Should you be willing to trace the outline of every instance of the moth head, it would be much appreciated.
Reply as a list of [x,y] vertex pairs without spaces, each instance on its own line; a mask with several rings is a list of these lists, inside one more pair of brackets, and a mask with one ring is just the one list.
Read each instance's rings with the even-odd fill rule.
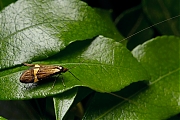
[[58,66],[58,68],[61,72],[65,72],[69,70],[68,69],[61,66]]

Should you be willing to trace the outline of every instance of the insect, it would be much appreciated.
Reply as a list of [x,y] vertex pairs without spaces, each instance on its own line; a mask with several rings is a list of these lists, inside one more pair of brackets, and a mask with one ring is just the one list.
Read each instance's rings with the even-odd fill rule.
[[[34,64],[22,63],[26,66],[32,67],[31,68],[27,70],[23,73],[22,74],[20,78],[20,82],[25,83],[35,83],[39,81],[41,81],[56,75],[61,75],[61,73],[66,73],[64,72],[68,71],[68,69],[61,66],[49,65],[44,65]],[[63,78],[62,80],[63,86],[65,86],[64,81],[63,83]],[[79,80],[77,77],[76,77],[69,71],[73,76]]]

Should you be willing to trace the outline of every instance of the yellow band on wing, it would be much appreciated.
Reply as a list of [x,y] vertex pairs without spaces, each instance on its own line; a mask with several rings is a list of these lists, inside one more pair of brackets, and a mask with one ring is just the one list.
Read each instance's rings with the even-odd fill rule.
[[36,74],[37,74],[37,71],[38,73],[39,68],[34,68],[34,82],[38,82],[39,81]]
[[35,63],[34,67],[40,67],[40,65],[36,64]]

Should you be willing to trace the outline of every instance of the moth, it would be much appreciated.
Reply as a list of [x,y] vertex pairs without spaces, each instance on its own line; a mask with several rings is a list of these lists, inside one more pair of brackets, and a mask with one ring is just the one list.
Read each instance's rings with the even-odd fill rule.
[[[26,66],[32,67],[31,68],[23,72],[21,76],[20,77],[20,82],[23,83],[35,83],[39,81],[43,81],[43,80],[47,79],[56,75],[61,75],[61,73],[66,73],[64,72],[68,71],[68,69],[61,66],[49,65],[44,65],[34,64],[22,63]],[[63,79],[62,78],[62,82],[65,87],[64,81],[63,83]],[[70,71],[69,72],[75,77]]]

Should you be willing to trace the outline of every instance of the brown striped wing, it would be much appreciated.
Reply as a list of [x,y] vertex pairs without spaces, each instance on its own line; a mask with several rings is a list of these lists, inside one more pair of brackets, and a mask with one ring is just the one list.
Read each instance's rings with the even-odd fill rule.
[[39,80],[46,79],[54,75],[61,73],[61,70],[57,68],[59,67],[54,66],[42,66],[44,67],[39,67],[39,69],[36,75],[38,79]]
[[34,81],[34,71],[31,67],[31,69],[27,70],[23,73],[22,74],[20,78],[20,82],[25,83],[33,83]]

